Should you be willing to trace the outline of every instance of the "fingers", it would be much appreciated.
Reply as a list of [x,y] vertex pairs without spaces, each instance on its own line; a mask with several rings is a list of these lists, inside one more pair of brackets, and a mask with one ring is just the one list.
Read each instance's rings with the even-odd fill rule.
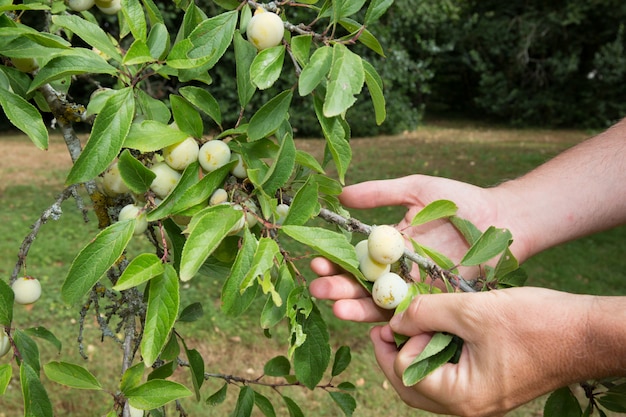
[[347,275],[333,275],[329,276],[324,276],[316,279],[311,282],[309,288],[310,294],[317,298],[333,300],[350,299],[357,299],[369,297],[369,293],[352,277]]
[[310,263],[310,267],[314,273],[315,273],[319,276],[325,276],[339,274],[342,272],[341,269],[327,259],[322,257],[317,257],[312,259]]
[[405,205],[409,204],[408,195],[407,191],[416,186],[415,183],[420,176],[413,176],[387,180],[369,181],[345,187],[339,197],[342,203],[348,207],[365,209],[375,207]]

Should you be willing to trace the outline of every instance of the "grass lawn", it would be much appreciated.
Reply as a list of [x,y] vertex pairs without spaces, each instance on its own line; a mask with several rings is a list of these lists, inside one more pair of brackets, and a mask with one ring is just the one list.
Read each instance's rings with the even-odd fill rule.
[[[353,139],[354,160],[347,178],[348,183],[420,173],[444,176],[486,186],[520,175],[590,135],[580,131],[518,130],[460,122],[438,122],[425,125],[416,131],[397,136]],[[85,346],[89,359],[86,365],[77,353],[78,306],[66,306],[61,302],[59,289],[70,264],[76,254],[97,232],[95,218],[85,225],[73,201],[63,204],[64,213],[60,220],[47,223],[33,245],[26,266],[26,272],[40,279],[45,289],[44,297],[32,309],[16,308],[15,325],[22,328],[43,324],[64,342],[60,353],[44,342],[40,343],[42,361],[61,360],[83,364],[104,382],[105,390],[114,393],[118,384],[121,355],[119,348],[111,339],[101,340],[93,319],[88,319]],[[261,375],[264,362],[277,355],[286,354],[286,329],[278,329],[271,339],[266,339],[257,324],[261,306],[254,304],[248,315],[235,319],[224,316],[219,310],[220,278],[196,278],[184,287],[182,306],[195,301],[205,302],[205,315],[200,321],[179,326],[190,347],[198,349],[205,358],[207,372],[239,375],[249,378]],[[0,138],[0,148],[16,157],[6,165],[0,166],[0,237],[0,274],[8,280],[15,264],[17,251],[30,226],[51,203],[60,190],[70,162],[57,137],[48,152],[39,152],[23,138]],[[524,266],[530,278],[528,284],[578,292],[598,294],[626,294],[626,261],[623,255],[626,228],[622,227],[549,250],[528,261]],[[333,346],[350,345],[354,361],[348,371],[340,377],[357,384],[357,416],[427,416],[431,414],[410,409],[398,400],[375,363],[367,334],[370,325],[341,322],[333,318],[328,305],[322,303],[321,308],[329,326]],[[102,416],[111,409],[112,395],[102,392],[72,391],[50,382],[45,382],[57,415],[71,417]],[[289,388],[282,392],[299,403],[307,416],[342,416],[341,412],[321,389],[312,392],[297,388]],[[239,390],[230,385],[227,403],[209,409],[203,401],[224,383],[220,380],[210,380],[202,387],[202,401],[184,400],[184,406],[190,416],[227,415],[232,409]],[[0,402],[0,417],[23,415],[19,384],[14,379]],[[352,214],[368,223],[395,223],[402,215],[401,208],[381,208]],[[509,416],[541,416],[543,401],[537,400],[513,412]],[[298,142],[303,148],[321,156],[323,143],[317,139]],[[270,389],[264,392],[277,405],[282,400]],[[143,243],[137,242],[129,249],[130,254],[139,250]],[[181,371],[175,378],[186,380],[188,375]],[[286,415],[286,409],[279,409],[277,415]]]

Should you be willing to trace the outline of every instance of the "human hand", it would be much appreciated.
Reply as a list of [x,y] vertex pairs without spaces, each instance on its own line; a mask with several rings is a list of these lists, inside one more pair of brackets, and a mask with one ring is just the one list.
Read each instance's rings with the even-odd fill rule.
[[[592,366],[594,355],[586,338],[590,334],[586,319],[593,303],[591,296],[576,295],[538,288],[526,287],[486,292],[422,295],[415,299],[406,311],[393,317],[388,325],[372,329],[371,336],[379,365],[403,401],[413,407],[442,414],[493,416],[502,414],[528,401],[562,386],[592,377],[593,369],[584,369]],[[428,343],[434,332],[447,332],[461,337],[464,341],[459,363],[446,363],[414,386],[407,387],[402,384],[402,373]],[[411,337],[399,351],[395,345],[393,332]]]

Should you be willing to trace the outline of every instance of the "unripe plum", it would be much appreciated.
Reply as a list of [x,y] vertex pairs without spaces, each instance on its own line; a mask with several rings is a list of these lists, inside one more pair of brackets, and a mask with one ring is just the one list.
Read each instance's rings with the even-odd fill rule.
[[209,199],[209,205],[212,206],[225,203],[228,201],[228,195],[227,191],[222,188],[217,188],[212,194]]
[[12,286],[16,303],[25,305],[34,303],[41,297],[42,289],[40,282],[36,278],[29,276],[24,276],[16,279]]
[[240,154],[235,154],[236,160],[237,158],[237,163],[231,170],[231,174],[240,179],[244,179],[248,177],[247,171],[247,167],[246,167],[242,157]]
[[263,8],[259,7],[249,22],[246,29],[247,39],[259,50],[261,50],[276,46],[280,44],[284,35],[284,25],[282,19],[275,13],[265,11]]
[[130,417],[143,417],[144,415],[144,411],[140,409],[138,409],[128,404],[129,411],[130,413]]
[[117,162],[115,162],[104,172],[102,179],[102,186],[104,191],[108,196],[113,197],[130,192],[130,190],[127,186],[122,179]]
[[404,252],[404,239],[398,230],[389,225],[381,225],[373,227],[368,238],[368,252],[370,257],[377,262],[387,264],[391,264],[399,260]]
[[10,340],[5,330],[0,330],[0,357],[4,356],[10,351],[11,347]]
[[[246,217],[245,215],[241,217],[241,218],[231,229],[228,234],[230,235],[234,235],[238,233],[243,230],[243,229],[246,225]],[[236,210],[243,211],[243,207],[239,204],[234,204],[233,203],[232,208]]]
[[198,160],[203,169],[208,172],[211,172],[225,165],[230,161],[231,153],[229,146],[224,142],[220,140],[210,140],[202,145],[199,150]]
[[134,235],[140,235],[144,233],[147,229],[148,225],[147,217],[145,212],[142,207],[138,206],[134,204],[128,204],[122,208],[120,212],[118,217],[119,221],[129,220],[134,218],[136,220],[134,232]]
[[152,182],[150,187],[157,196],[164,199],[175,187],[181,176],[180,173],[172,168],[164,162],[157,162],[149,169],[157,175]]
[[179,170],[183,170],[198,159],[199,149],[199,145],[193,137],[189,137],[181,142],[168,146],[163,149],[163,157],[165,162],[174,169]]
[[94,6],[95,2],[94,0],[68,0],[67,3],[68,7],[72,10],[78,12],[86,11],[87,10]]
[[400,303],[408,294],[408,284],[399,275],[392,272],[388,272],[377,278],[372,288],[372,297],[376,305],[385,309],[395,309]]
[[276,221],[278,224],[282,224],[289,213],[290,207],[289,205],[283,203],[279,203],[276,208],[276,212],[278,216]]
[[373,282],[378,278],[384,274],[390,272],[391,268],[391,264],[385,264],[377,262],[370,257],[368,254],[359,258],[359,268],[363,275],[368,281]]
[[36,58],[11,58],[11,62],[15,68],[22,72],[32,72],[38,69],[39,65]]
[[118,13],[121,9],[122,8],[121,1],[122,0],[113,0],[107,3],[109,4],[105,6],[106,2],[100,2],[96,1],[96,5],[99,10],[103,13],[109,15],[114,15]]

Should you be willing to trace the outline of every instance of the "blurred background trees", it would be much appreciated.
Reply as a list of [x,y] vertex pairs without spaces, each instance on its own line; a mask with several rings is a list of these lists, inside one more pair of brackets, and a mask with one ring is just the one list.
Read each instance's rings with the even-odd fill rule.
[[[513,0],[505,2],[490,0],[396,0],[390,10],[372,30],[386,48],[384,57],[364,48],[360,52],[374,65],[384,79],[388,116],[383,126],[376,126],[368,99],[350,110],[348,114],[354,137],[396,133],[415,128],[425,114],[483,119],[521,126],[604,128],[626,114],[626,62],[625,41],[626,3],[621,0],[561,0],[549,2],[538,0]],[[234,58],[230,50],[223,60],[231,60],[233,68],[225,74],[209,73],[212,83],[206,86],[219,101],[236,103],[238,100],[219,100],[237,94],[232,75],[234,71]],[[313,112],[304,107],[302,112],[294,112],[291,122],[300,137],[320,136]],[[195,0],[208,13],[220,11],[221,5],[238,2],[231,0]],[[177,85],[151,85],[149,93],[165,101]],[[166,19],[181,20],[169,0],[156,0]],[[238,109],[222,109],[225,127],[231,125],[238,118]],[[256,92],[252,105],[266,101],[274,92]],[[70,91],[73,101],[88,102],[83,91]],[[302,8],[298,13],[308,14],[310,22],[316,14]],[[98,16],[103,26],[107,17]],[[303,101],[300,106],[311,106],[309,101]]]

